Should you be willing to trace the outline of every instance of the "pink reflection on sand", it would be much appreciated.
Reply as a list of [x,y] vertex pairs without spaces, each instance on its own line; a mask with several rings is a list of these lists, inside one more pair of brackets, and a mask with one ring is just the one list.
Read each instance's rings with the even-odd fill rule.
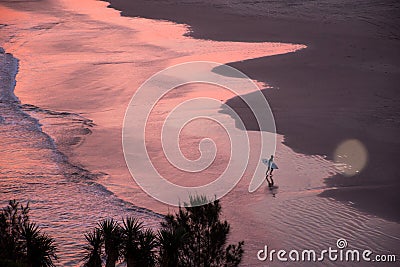
[[[193,160],[200,157],[199,147],[199,142],[204,138],[210,138],[215,142],[217,151],[216,157],[212,164],[204,171],[191,173],[180,170],[170,164],[162,151],[161,132],[164,123],[168,115],[175,107],[184,102],[194,98],[203,97],[213,98],[219,101],[234,96],[231,92],[226,89],[217,86],[201,83],[193,84],[181,86],[169,92],[159,101],[150,114],[149,121],[145,130],[146,136],[146,145],[152,162],[159,173],[166,179],[176,184],[184,186],[196,186],[205,185],[213,181],[219,177],[226,168],[230,158],[231,149],[229,137],[225,131],[218,123],[204,119],[197,119],[184,126],[179,137],[179,148],[187,158]],[[228,120],[231,118],[227,115],[221,114],[222,120]],[[190,112],[190,109],[201,109],[202,107],[191,106],[186,112]],[[211,110],[207,112],[219,112]],[[178,128],[184,125],[177,125]]]

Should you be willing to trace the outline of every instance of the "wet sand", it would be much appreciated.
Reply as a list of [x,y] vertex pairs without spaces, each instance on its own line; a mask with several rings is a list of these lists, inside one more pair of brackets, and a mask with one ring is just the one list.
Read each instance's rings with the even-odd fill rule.
[[[333,161],[335,149],[346,139],[358,139],[368,150],[368,163],[361,172],[351,177],[338,174],[324,181],[330,187],[339,188],[325,191],[321,196],[333,197],[340,201],[349,202],[361,210],[392,220],[399,221],[400,188],[399,169],[396,163],[400,158],[399,124],[400,120],[399,94],[397,88],[400,81],[400,55],[399,4],[392,0],[381,6],[372,1],[342,5],[340,1],[335,5],[321,2],[320,6],[306,3],[294,5],[270,3],[270,10],[264,10],[252,15],[244,9],[238,9],[217,1],[212,4],[208,2],[191,1],[185,4],[177,5],[170,1],[137,1],[133,3],[119,0],[112,0],[110,6],[122,11],[122,15],[171,20],[180,23],[188,24],[191,28],[190,36],[202,39],[233,41],[274,41],[306,44],[308,48],[293,54],[271,57],[266,57],[237,62],[232,61],[230,65],[242,71],[254,79],[265,82],[277,89],[263,91],[272,107],[276,120],[278,133],[285,135],[285,144],[298,152],[310,155],[322,155]],[[247,120],[246,125],[248,130],[257,130],[253,122]],[[231,99],[229,103],[233,103],[237,100]]]
[[[53,2],[54,7],[42,13],[36,11],[42,3],[30,3],[37,21],[30,21],[27,14],[9,10],[10,17],[19,18],[25,30],[5,26],[5,30],[19,32],[5,43],[6,50],[19,58],[21,62],[20,71],[17,77],[16,93],[22,102],[52,110],[73,112],[93,121],[96,126],[84,141],[71,144],[73,148],[69,147],[60,147],[74,165],[82,165],[93,172],[105,172],[101,182],[114,192],[140,206],[151,203],[151,199],[138,188],[131,189],[132,179],[126,167],[122,152],[121,131],[125,110],[134,92],[148,77],[170,65],[191,60],[215,60],[221,62],[227,62],[233,58],[239,60],[291,52],[305,47],[301,45],[275,43],[245,43],[200,41],[182,36],[188,31],[185,26],[167,22],[157,22],[149,20],[120,18],[117,11],[105,8],[106,2],[85,1]],[[151,209],[161,212],[169,209],[155,200]],[[51,70],[52,75],[41,77],[37,74]],[[126,193],[121,185],[126,184]]]

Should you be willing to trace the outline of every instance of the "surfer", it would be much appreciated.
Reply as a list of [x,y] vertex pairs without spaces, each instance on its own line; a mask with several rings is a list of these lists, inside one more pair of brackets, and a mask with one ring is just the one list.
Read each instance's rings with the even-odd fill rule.
[[[268,166],[266,173],[266,179],[268,183],[269,188],[270,187],[274,186],[274,182],[272,178],[272,174],[273,170],[278,168],[276,164],[275,164],[273,160],[274,156],[272,154],[270,158],[267,162],[267,168]],[[268,179],[269,177],[270,179],[270,180]]]

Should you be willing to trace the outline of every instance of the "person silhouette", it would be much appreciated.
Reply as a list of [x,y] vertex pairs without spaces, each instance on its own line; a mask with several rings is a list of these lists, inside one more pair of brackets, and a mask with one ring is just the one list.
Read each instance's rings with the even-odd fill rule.
[[272,174],[273,170],[278,168],[274,161],[273,162],[274,157],[272,154],[271,156],[267,163],[267,168],[268,166],[266,173],[266,179],[268,183],[269,188],[270,187],[274,186],[274,181],[272,177]]

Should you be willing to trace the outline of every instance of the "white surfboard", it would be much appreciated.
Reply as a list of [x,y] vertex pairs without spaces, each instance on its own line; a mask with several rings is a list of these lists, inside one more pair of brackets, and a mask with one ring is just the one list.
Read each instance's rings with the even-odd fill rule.
[[[264,159],[266,158],[262,159],[262,162],[266,165],[268,166],[269,164],[269,159]],[[276,166],[275,162],[272,162],[272,164],[271,168],[274,169],[279,169],[277,165]]]

